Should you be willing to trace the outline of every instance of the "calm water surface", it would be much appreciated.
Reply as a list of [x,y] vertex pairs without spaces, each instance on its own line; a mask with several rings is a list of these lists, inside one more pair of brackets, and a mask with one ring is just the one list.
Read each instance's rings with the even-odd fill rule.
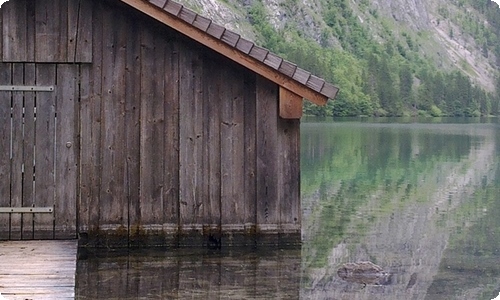
[[[77,298],[83,299],[402,299],[492,299],[500,293],[500,123],[496,120],[480,120],[448,119],[416,122],[412,120],[350,120],[338,122],[318,119],[307,119],[301,124],[302,167],[303,247],[296,250],[236,250],[216,251],[204,250],[154,251],[131,253],[116,256],[105,254],[79,260],[77,275]],[[338,268],[346,262],[370,261],[382,267],[390,275],[384,285],[368,285],[342,280],[337,274]]]

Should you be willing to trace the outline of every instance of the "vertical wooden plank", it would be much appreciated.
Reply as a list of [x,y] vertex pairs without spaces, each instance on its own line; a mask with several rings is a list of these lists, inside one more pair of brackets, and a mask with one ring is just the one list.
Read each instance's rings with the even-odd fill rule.
[[165,125],[164,130],[165,140],[164,191],[164,229],[166,234],[173,239],[172,243],[176,243],[175,239],[179,229],[179,134],[179,81],[180,77],[179,72],[179,51],[178,44],[172,40],[168,40],[164,42],[167,44],[165,64],[165,99]]
[[278,132],[280,149],[279,152],[279,175],[278,186],[280,221],[280,244],[292,244],[300,242],[301,225],[300,192],[300,119],[291,120],[287,120],[279,118],[278,123]]
[[205,223],[204,234],[210,237],[213,243],[220,243],[221,235],[221,141],[221,92],[223,81],[222,75],[219,71],[221,66],[216,60],[211,59],[207,59],[205,66],[206,74],[210,74],[210,76],[206,76],[204,80],[206,97],[204,115],[204,119],[209,123],[205,127],[206,145],[205,164],[207,171],[208,194],[205,198],[203,223]]
[[[0,103],[4,103],[8,105],[0,105],[0,128],[3,128],[0,133],[0,178],[3,178],[0,181],[0,206],[5,207],[10,207],[10,184],[11,180],[10,165],[11,124],[11,92],[0,92]],[[9,214],[0,214],[0,240],[9,240],[10,222],[10,218]],[[6,85],[11,84],[11,64],[0,63],[0,84]]]
[[103,84],[103,19],[103,13],[106,9],[100,1],[94,6],[93,19],[94,32],[92,46],[95,54],[94,59],[89,71],[89,97],[87,102],[82,98],[81,143],[81,185],[82,205],[87,204],[87,208],[79,207],[82,214],[87,210],[87,216],[79,218],[80,226],[80,232],[86,233],[90,239],[95,240],[98,234],[100,218],[100,205],[102,162],[103,144],[102,135]]
[[[54,168],[55,162],[55,113],[56,97],[55,92],[37,92],[35,133],[36,139],[35,143],[36,147],[35,153],[35,206],[46,207],[54,205],[55,182],[55,172]],[[34,239],[49,239],[53,238],[53,214],[35,214],[34,219]],[[36,67],[36,82],[40,85],[55,85],[56,70],[56,66],[52,64],[38,64]]]
[[79,62],[90,63],[92,60],[92,1],[84,0],[68,0],[68,10],[67,21],[68,26],[67,49],[67,62]]
[[201,233],[202,228],[199,220],[203,217],[202,212],[203,183],[202,178],[203,161],[202,157],[203,137],[203,128],[201,94],[202,70],[201,66],[202,62],[199,56],[199,52],[195,49],[182,45],[180,60],[180,89],[179,93],[180,111],[180,116],[184,116],[180,121],[180,195],[180,225],[183,232],[189,233],[195,236]]
[[90,76],[92,67],[91,65],[80,65],[80,97],[79,114],[80,124],[79,128],[80,142],[79,141],[80,150],[79,157],[80,161],[78,170],[79,184],[80,191],[78,197],[77,221],[78,232],[85,234],[88,232],[90,206],[92,195],[92,173],[94,159],[92,156],[92,148],[97,148],[97,144],[93,146],[92,129],[94,122],[92,115],[92,111],[91,80]]
[[26,61],[28,52],[27,27],[27,0],[23,0],[19,1],[10,1],[2,5],[3,23],[3,61]]
[[57,51],[55,58],[55,62],[68,62],[68,41],[69,43],[68,34],[68,0],[51,0],[54,2],[59,2],[57,9],[53,11],[53,20],[51,20],[54,24],[54,28],[55,32],[50,32],[51,38],[56,45],[55,47]]
[[125,70],[126,54],[125,50],[126,42],[125,28],[116,24],[123,24],[125,16],[106,7],[103,12],[103,62],[102,85],[103,92],[102,123],[102,132],[103,146],[100,203],[100,229],[111,233],[108,237],[108,242],[117,246],[126,246],[128,242],[128,207],[125,182],[125,133],[123,129],[125,125],[125,107],[124,103],[125,95]]
[[26,8],[27,12],[26,27],[26,35],[27,45],[26,52],[27,50],[26,57],[26,62],[35,62],[35,26],[36,28],[35,21],[35,5],[36,7],[35,1],[27,1]]
[[281,118],[288,119],[300,119],[302,116],[302,106],[303,98],[300,96],[280,86],[279,89],[279,114]]
[[141,213],[141,222],[150,243],[154,244],[161,243],[160,236],[163,224],[164,168],[164,101],[165,97],[164,92],[164,72],[165,46],[159,39],[155,37],[157,31],[152,31],[150,27],[144,26],[141,31],[141,134],[140,144],[141,146],[141,158],[140,162],[141,168],[141,205],[140,209]]
[[[23,196],[22,205],[26,207],[33,206],[34,204],[34,186],[35,172],[34,168],[35,156],[34,148],[35,142],[35,92],[24,92],[24,127],[23,150],[24,154],[23,159],[24,165],[23,188]],[[23,214],[22,219],[22,239],[33,239],[33,214]],[[35,85],[35,63],[28,63],[24,65],[24,81],[26,85]]]
[[247,236],[251,237],[255,233],[256,217],[256,201],[257,197],[256,188],[257,190],[256,181],[256,125],[256,75],[251,72],[245,72],[244,82],[245,86],[244,113],[244,176],[244,207],[245,214],[244,223]]
[[[23,156],[23,110],[24,92],[13,92],[11,105],[12,109],[12,143],[11,166],[11,197],[10,201],[12,207],[20,207],[22,206]],[[22,215],[13,213],[11,216],[11,240],[17,240],[21,239],[21,233]],[[24,85],[24,66],[20,63],[14,63],[12,71],[12,82],[16,85]]]
[[77,174],[78,154],[79,145],[77,137],[79,88],[78,90],[79,69],[77,64],[59,64],[57,67],[57,98],[56,113],[57,117],[56,122],[56,169],[55,184],[56,188],[55,197],[55,239],[61,239],[76,238],[76,226]]
[[36,45],[35,58],[35,62],[49,62],[66,61],[66,59],[63,60],[59,60],[61,57],[66,58],[67,52],[66,44],[67,42],[67,24],[61,24],[61,10],[65,8],[67,9],[67,1],[61,0],[37,0],[35,10],[35,41]]
[[128,18],[126,25],[129,29],[127,35],[126,71],[125,104],[126,118],[125,129],[127,147],[126,145],[126,178],[129,215],[129,230],[130,244],[140,244],[140,218],[141,214],[140,207],[140,137],[141,124],[140,122],[141,106],[141,61],[140,57],[141,51],[140,44],[140,30],[137,25],[135,18]]
[[[67,43],[66,48],[67,46],[67,62],[76,62],[77,45],[78,33],[79,18],[80,6],[80,0],[68,0],[67,3],[68,7],[67,14]],[[91,15],[85,17],[91,19]]]
[[92,22],[93,18],[93,1],[83,0],[79,0],[79,3],[77,30],[76,40],[75,59],[76,62],[80,62],[91,63],[93,58],[92,50],[93,32]]
[[258,75],[256,83],[257,127],[257,215],[258,231],[265,234],[266,239],[261,240],[262,244],[269,242],[274,243],[277,239],[278,228],[280,213],[279,214],[278,190],[278,143],[277,125],[278,113],[278,90],[277,85]]
[[237,69],[234,65],[231,64],[222,70],[223,87],[221,93],[221,152],[221,221],[223,234],[231,238],[223,243],[241,243],[242,241],[233,239],[238,236],[243,237],[245,212],[243,203],[244,197],[244,113],[244,89],[243,78],[241,70]]

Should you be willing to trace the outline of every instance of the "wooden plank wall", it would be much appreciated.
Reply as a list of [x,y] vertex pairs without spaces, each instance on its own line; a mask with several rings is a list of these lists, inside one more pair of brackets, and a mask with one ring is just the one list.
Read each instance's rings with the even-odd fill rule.
[[[278,115],[278,86],[265,79],[187,39],[123,5],[110,1],[70,0],[62,5],[58,7],[48,6],[42,9],[54,9],[59,19],[47,21],[43,30],[36,26],[23,29],[12,23],[3,27],[2,57],[8,60],[25,59],[24,69],[41,80],[36,83],[46,85],[57,83],[57,98],[65,100],[57,105],[41,94],[38,100],[41,106],[37,116],[43,122],[53,108],[58,114],[72,118],[57,118],[57,125],[47,119],[47,127],[33,127],[35,137],[52,127],[63,128],[54,138],[61,142],[56,150],[59,154],[54,183],[38,180],[36,189],[56,196],[56,205],[66,210],[67,221],[60,224],[55,238],[69,237],[76,223],[83,245],[99,246],[162,245],[189,245],[203,243],[213,246],[266,243],[300,241],[299,159],[299,121],[282,120]],[[45,51],[50,51],[55,32],[60,32],[58,44],[60,57],[40,58],[26,42],[18,41],[13,44],[12,36],[26,34],[23,30],[35,31],[34,38],[50,39]],[[16,13],[21,16],[33,14],[35,20],[22,16],[20,23],[38,23],[44,12],[37,9],[48,0],[33,1],[23,0]],[[8,160],[8,148],[0,150],[0,174],[8,174],[3,162]],[[15,65],[7,64],[0,69],[0,84],[7,73],[15,73]],[[2,13],[3,25],[15,15],[8,7]],[[31,60],[45,62],[49,59],[61,62],[57,64],[32,64]],[[62,199],[78,197],[77,208]],[[52,155],[49,150],[35,153],[40,159]],[[62,22],[63,17],[73,19],[78,14],[78,23]],[[69,61],[89,61],[93,63],[66,64]],[[35,217],[35,224],[50,221]],[[0,114],[10,114],[5,108],[0,108]],[[78,134],[81,139],[73,141],[70,137]],[[7,193],[4,187],[0,187],[0,196]],[[91,19],[91,25],[84,22],[79,19]],[[66,179],[70,184],[58,187]],[[93,35],[86,37],[82,30]],[[41,232],[36,237],[47,237]],[[268,238],[254,239],[262,235]]]
[[92,20],[91,16],[92,10],[92,1],[88,0],[39,0],[35,1],[25,0],[8,1],[2,6],[3,22],[3,62],[10,62],[85,62],[90,63],[92,59]]
[[104,1],[94,5],[93,64],[88,67],[88,83],[82,81],[82,86],[89,86],[88,96],[81,98],[81,167],[80,232],[87,234],[89,245],[190,245],[200,243],[219,245],[253,244],[257,235],[271,234],[270,238],[260,239],[259,243],[274,243],[289,232],[300,238],[299,168],[298,135],[300,122],[284,120],[278,117],[278,89],[276,85],[180,36],[176,33],[139,15]]

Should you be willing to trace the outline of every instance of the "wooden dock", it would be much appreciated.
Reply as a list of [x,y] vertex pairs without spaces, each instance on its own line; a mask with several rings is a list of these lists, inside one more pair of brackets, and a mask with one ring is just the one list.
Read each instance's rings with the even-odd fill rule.
[[77,252],[77,240],[65,241],[53,241],[4,241],[0,242],[0,292],[3,297],[8,300],[15,299],[74,299],[75,295],[75,283]]

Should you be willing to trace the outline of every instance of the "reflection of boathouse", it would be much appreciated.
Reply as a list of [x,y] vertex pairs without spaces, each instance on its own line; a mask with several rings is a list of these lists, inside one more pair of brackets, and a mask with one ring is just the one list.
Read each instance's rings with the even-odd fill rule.
[[255,243],[288,243],[300,240],[301,216],[299,194],[299,124],[303,97],[321,106],[338,93],[335,87],[173,1],[159,0],[11,0],[1,7],[0,118],[2,132],[0,139],[0,239],[57,239],[80,238],[82,244],[123,246],[148,244],[165,245],[212,243],[228,245]]

